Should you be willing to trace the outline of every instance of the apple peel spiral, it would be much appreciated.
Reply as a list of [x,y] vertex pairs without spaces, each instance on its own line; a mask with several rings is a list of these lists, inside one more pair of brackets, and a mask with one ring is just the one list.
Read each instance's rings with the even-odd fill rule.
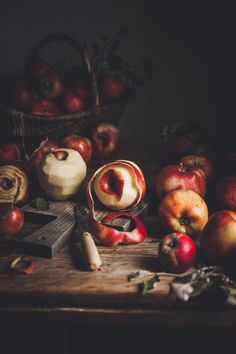
[[[143,242],[147,235],[147,231],[142,221],[131,213],[124,210],[109,214],[100,222],[96,219],[94,207],[95,206],[92,194],[92,187],[99,186],[100,181],[103,184],[102,190],[103,189],[99,199],[99,194],[95,193],[102,204],[113,209],[117,208],[124,209],[130,208],[135,206],[143,200],[146,190],[146,183],[141,169],[133,162],[125,160],[117,160],[101,167],[96,171],[90,179],[87,186],[86,192],[89,211],[89,224],[92,232],[96,238],[100,240],[103,245],[108,246],[115,246],[121,243],[126,244],[135,244]],[[122,198],[119,194],[121,189],[125,193],[126,189],[125,186],[126,181],[121,181],[121,176],[128,176],[121,173],[121,167],[129,171],[133,179],[133,184],[138,184],[132,187],[138,192],[134,199],[132,192],[131,194],[130,203],[128,203],[128,198]],[[134,221],[135,227],[130,231],[120,231],[115,228],[105,225],[106,223],[110,223],[115,219],[121,217],[125,217]],[[103,200],[103,195],[106,192],[112,196],[107,202]],[[118,179],[117,185],[118,191],[116,195],[114,177]],[[116,201],[116,205],[112,205],[111,200]],[[108,176],[110,172],[111,179],[110,182]],[[109,183],[112,190],[109,193]],[[130,181],[128,181],[128,185],[130,185]],[[119,203],[120,199],[122,202]]]

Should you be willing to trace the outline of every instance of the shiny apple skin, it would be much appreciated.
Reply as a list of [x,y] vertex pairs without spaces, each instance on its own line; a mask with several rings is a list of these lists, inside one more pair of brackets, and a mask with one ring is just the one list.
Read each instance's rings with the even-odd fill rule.
[[106,102],[110,102],[110,103],[119,101],[120,100],[124,97],[126,92],[126,88],[125,85],[121,79],[112,75],[104,75],[99,81],[99,92],[101,96]]
[[86,137],[77,135],[75,133],[64,138],[62,142],[62,145],[67,148],[73,149],[79,152],[87,165],[90,161],[92,157],[92,145],[90,139]]
[[20,149],[16,144],[12,143],[8,143],[4,145],[0,148],[0,162],[5,162],[19,160],[21,159],[21,153]]
[[219,180],[216,185],[216,195],[217,205],[219,209],[228,209],[236,211],[236,176],[231,175],[233,176],[227,176]]
[[61,97],[64,93],[65,89],[63,81],[58,73],[52,72],[47,74],[40,78],[38,84],[38,88],[42,95],[43,95],[47,98],[53,99],[57,99]]
[[60,110],[59,108],[54,101],[48,98],[42,98],[40,99],[36,99],[33,104],[31,109],[31,113],[35,115],[42,116],[57,116],[60,114]]
[[192,190],[204,198],[206,191],[206,180],[205,173],[201,169],[182,165],[183,164],[177,165],[170,165],[163,168],[159,173],[156,180],[156,187],[157,195],[160,200],[171,191],[182,189],[187,189]]
[[99,158],[108,158],[114,156],[114,155],[118,150],[120,146],[120,140],[121,140],[119,128],[109,123],[105,122],[98,122],[92,126],[90,133],[90,138],[93,148],[94,156],[98,157]]
[[178,164],[182,163],[184,165],[194,168],[199,168],[203,170],[205,174],[206,178],[206,180],[208,183],[213,180],[214,174],[215,174],[213,165],[210,160],[202,156],[194,155],[189,155],[182,157],[178,162]]
[[85,107],[86,107],[84,99],[75,92],[67,92],[63,98],[63,105],[65,110],[69,113],[75,113],[84,111]]
[[206,204],[202,197],[195,192],[190,190],[181,190],[176,190],[169,193],[163,198],[159,205],[157,218],[160,231],[164,234],[171,232],[178,232],[183,233],[195,238],[199,235],[205,226],[208,220],[208,209]]
[[165,269],[167,271],[175,273],[180,273],[185,272],[193,266],[196,258],[196,246],[193,240],[186,234],[180,233],[175,232],[164,236],[160,242],[158,246],[158,257],[162,265]]
[[201,235],[200,243],[200,247],[201,253],[205,259],[213,264],[217,264],[222,262],[226,262],[230,260],[236,256],[236,211],[228,210],[222,210],[215,213],[210,217],[208,222],[205,227]]
[[24,225],[24,215],[23,211],[19,208],[15,206],[10,210],[10,211],[8,216],[4,219],[1,219],[0,217],[0,235],[8,237],[10,236],[14,236],[18,233],[20,232]]

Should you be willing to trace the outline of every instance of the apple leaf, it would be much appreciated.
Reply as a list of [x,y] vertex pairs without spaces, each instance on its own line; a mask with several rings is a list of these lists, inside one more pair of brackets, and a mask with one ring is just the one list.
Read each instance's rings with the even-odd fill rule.
[[36,198],[34,202],[34,206],[36,209],[43,210],[47,210],[49,209],[50,203],[47,199],[41,197],[37,197],[39,198]]
[[156,284],[156,283],[160,281],[160,279],[158,275],[156,275],[150,279],[147,280],[142,283],[141,286],[142,295],[145,295],[150,291],[155,288]]

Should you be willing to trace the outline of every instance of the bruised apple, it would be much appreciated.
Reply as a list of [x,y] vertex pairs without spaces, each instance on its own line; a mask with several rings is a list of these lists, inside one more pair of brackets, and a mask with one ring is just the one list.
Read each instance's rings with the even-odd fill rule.
[[71,197],[77,193],[80,186],[86,175],[87,169],[86,165],[83,159],[79,153],[72,149],[61,148],[63,149],[58,149],[51,152],[44,158],[40,166],[38,175],[40,184],[42,188],[49,196],[51,198],[55,200],[65,200]]
[[206,179],[205,174],[202,169],[193,167],[186,166],[181,163],[178,165],[170,165],[163,168],[159,173],[156,180],[156,189],[158,197],[160,200],[167,194],[172,191],[182,189],[187,189],[192,190],[204,198],[206,191]]
[[87,165],[91,159],[92,155],[92,145],[90,139],[86,137],[77,135],[76,134],[72,134],[72,135],[67,136],[63,139],[62,144],[64,147],[68,148],[73,149],[79,152]]
[[184,233],[194,238],[194,237],[198,236],[205,226],[208,220],[208,209],[206,204],[202,197],[195,192],[191,190],[185,190],[179,189],[169,193],[164,197],[159,205],[157,218],[158,220],[158,224],[162,233],[177,232]]
[[158,248],[158,257],[165,270],[175,273],[181,273],[187,271],[191,267],[192,267],[195,261],[196,257],[196,247],[194,241],[187,235],[182,233],[174,232],[164,236],[160,242]]
[[94,179],[94,186],[93,184],[94,191],[97,197],[102,204],[111,209],[118,210],[123,210],[128,209],[136,205],[143,200],[146,190],[146,185],[143,173],[141,169],[134,162],[126,160],[118,160],[103,166],[97,170],[92,178]]
[[222,210],[215,213],[210,217],[208,222],[205,227],[201,235],[200,244],[200,249],[202,254],[209,262],[213,263],[218,263],[230,261],[236,256],[236,211],[228,210]]

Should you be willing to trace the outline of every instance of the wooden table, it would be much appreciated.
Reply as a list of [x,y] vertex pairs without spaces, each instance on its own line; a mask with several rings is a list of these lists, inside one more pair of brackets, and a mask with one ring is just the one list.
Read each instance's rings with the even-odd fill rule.
[[[155,235],[155,218],[148,216],[145,221],[148,225],[149,235],[143,244],[128,246],[119,246],[115,248],[99,247],[103,265],[98,272],[85,271],[76,246],[72,241],[52,259],[33,257],[37,265],[32,274],[26,275],[0,273],[0,321],[8,330],[8,340],[11,327],[25,336],[25,327],[32,330],[35,326],[41,330],[46,328],[73,331],[77,329],[84,340],[80,347],[86,348],[85,340],[86,334],[98,338],[105,336],[100,345],[105,353],[107,338],[105,333],[109,333],[110,338],[114,338],[118,327],[122,337],[136,342],[135,353],[144,353],[145,349],[141,349],[141,339],[142,335],[149,349],[149,353],[153,353],[147,343],[158,340],[160,350],[167,346],[164,340],[170,332],[174,341],[187,331],[189,338],[193,338],[196,327],[202,334],[202,338],[206,340],[206,332],[209,327],[214,328],[214,334],[210,333],[207,339],[214,337],[215,346],[219,348],[220,344],[216,340],[218,331],[224,330],[224,337],[228,333],[232,334],[236,325],[236,308],[229,307],[204,299],[168,306],[167,299],[171,277],[162,276],[161,280],[151,292],[145,296],[141,295],[139,285],[140,281],[128,282],[128,275],[137,270],[143,269],[153,272],[161,270],[157,260],[157,247],[158,241]],[[11,260],[14,256],[1,256],[0,262]],[[167,338],[168,346],[173,345],[173,341]],[[69,353],[67,344],[64,349],[64,353]],[[197,338],[195,348],[199,348]],[[134,349],[134,342],[129,346]],[[77,339],[77,333],[72,337]]]

